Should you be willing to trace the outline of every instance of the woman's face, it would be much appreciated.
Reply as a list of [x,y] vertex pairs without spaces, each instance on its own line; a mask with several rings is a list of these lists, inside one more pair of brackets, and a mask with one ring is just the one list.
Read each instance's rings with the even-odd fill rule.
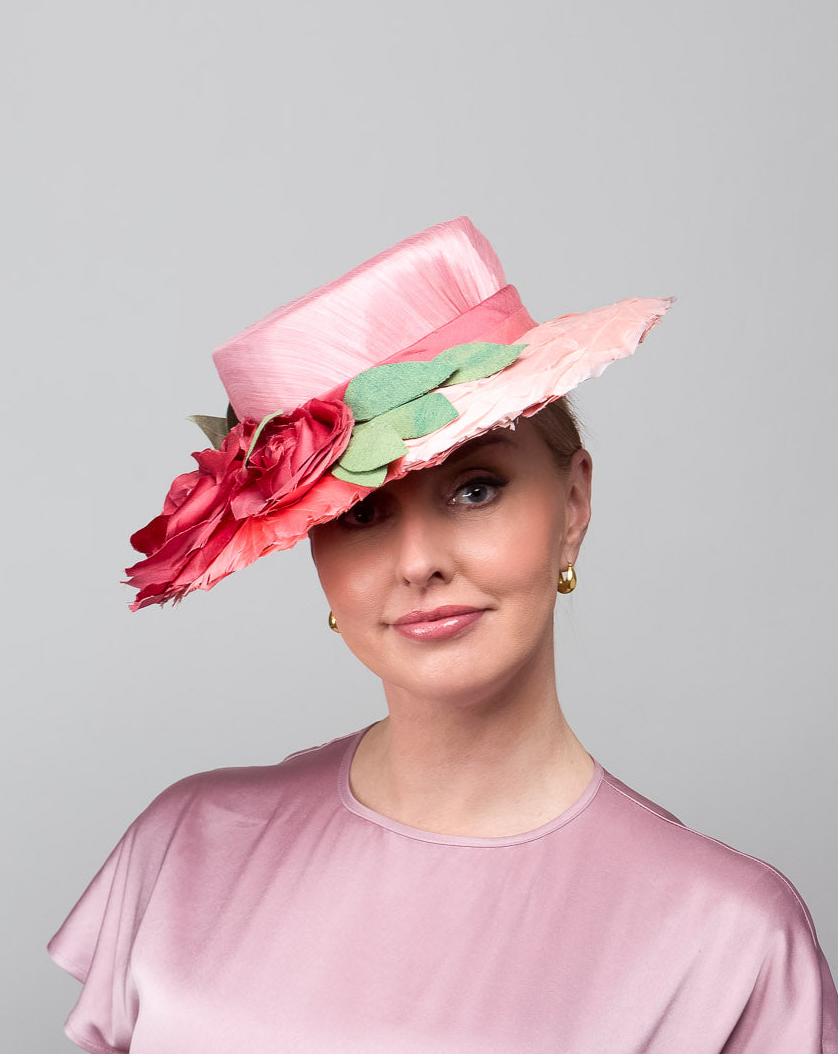
[[381,488],[339,518],[311,533],[312,553],[323,588],[347,646],[386,684],[425,698],[484,700],[506,690],[547,661],[552,677],[552,618],[559,572],[576,559],[590,516],[590,456],[578,450],[566,472],[558,469],[547,446],[531,422],[523,418],[514,430],[500,428],[459,448],[440,466],[414,472]]

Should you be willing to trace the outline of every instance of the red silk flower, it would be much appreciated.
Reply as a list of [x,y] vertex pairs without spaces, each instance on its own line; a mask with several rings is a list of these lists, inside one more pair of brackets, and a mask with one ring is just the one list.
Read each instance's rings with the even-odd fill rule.
[[151,604],[180,599],[193,589],[204,587],[198,580],[254,517],[266,516],[298,502],[339,458],[348,444],[353,423],[352,413],[343,402],[313,399],[286,415],[274,417],[262,428],[246,465],[244,461],[259,423],[247,418],[228,433],[219,450],[208,449],[193,454],[199,468],[174,479],[160,515],[132,536],[131,545],[148,557],[127,570],[131,584],[140,590],[131,608],[135,610]]

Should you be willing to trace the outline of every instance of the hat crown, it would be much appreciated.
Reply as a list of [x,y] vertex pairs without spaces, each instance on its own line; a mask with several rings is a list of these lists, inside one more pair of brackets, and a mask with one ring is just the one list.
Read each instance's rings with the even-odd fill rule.
[[212,357],[237,416],[260,419],[269,414],[289,410],[346,383],[350,378],[419,341],[494,295],[506,285],[501,263],[488,241],[465,216],[434,226],[395,245],[341,277],[277,309],[217,349]]

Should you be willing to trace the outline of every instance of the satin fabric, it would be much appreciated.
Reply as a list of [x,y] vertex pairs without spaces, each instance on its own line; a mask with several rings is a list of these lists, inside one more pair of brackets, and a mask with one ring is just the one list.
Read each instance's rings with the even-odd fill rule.
[[351,794],[347,773],[361,732],[264,768],[218,770],[185,779],[167,790],[133,823],[49,946],[55,960],[85,984],[66,1026],[70,1039],[94,1054],[276,1054],[280,1052],[430,1054],[833,1054],[838,1050],[838,998],[806,908],[788,880],[771,867],[687,828],[600,768],[575,806],[537,830],[500,840],[441,836],[402,826],[362,806]]

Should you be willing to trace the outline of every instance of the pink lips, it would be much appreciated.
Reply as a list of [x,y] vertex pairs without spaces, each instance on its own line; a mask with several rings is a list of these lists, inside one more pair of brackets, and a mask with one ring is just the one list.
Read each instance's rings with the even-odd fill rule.
[[486,609],[452,605],[446,605],[437,608],[423,611],[413,611],[397,619],[392,625],[395,630],[406,638],[419,641],[428,640],[434,641],[447,639],[457,635],[480,618]]

